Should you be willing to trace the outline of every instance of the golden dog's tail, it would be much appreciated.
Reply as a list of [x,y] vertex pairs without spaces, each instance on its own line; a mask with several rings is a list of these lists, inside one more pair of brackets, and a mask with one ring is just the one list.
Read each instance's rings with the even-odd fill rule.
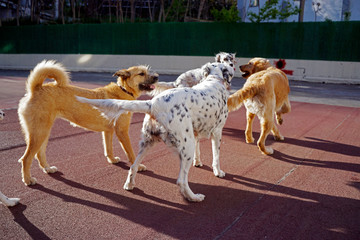
[[227,105],[229,112],[234,111],[240,108],[241,107],[244,100],[251,98],[255,96],[257,92],[251,87],[244,87],[228,97]]
[[46,61],[48,60],[44,60],[36,66],[31,72],[27,80],[26,87],[28,93],[33,93],[37,88],[41,87],[46,78],[54,79],[56,82],[57,86],[62,86],[66,85],[70,82],[69,75],[69,74],[63,66],[63,65],[52,60]]

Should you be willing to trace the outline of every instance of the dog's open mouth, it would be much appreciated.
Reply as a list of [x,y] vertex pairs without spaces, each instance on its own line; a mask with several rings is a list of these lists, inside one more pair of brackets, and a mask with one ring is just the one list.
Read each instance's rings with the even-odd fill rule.
[[152,77],[146,81],[140,84],[139,85],[139,89],[142,91],[151,91],[155,89],[155,85],[154,85],[158,80],[158,76],[156,75]]
[[143,84],[139,84],[139,89],[142,91],[151,91],[155,89],[155,85],[151,83],[141,83]]
[[243,78],[246,78],[250,76],[251,75],[249,71],[244,71],[244,73],[242,75]]

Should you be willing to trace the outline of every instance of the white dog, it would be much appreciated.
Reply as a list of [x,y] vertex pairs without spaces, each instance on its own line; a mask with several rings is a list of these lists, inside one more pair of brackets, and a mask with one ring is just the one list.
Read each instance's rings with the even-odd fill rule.
[[[14,206],[19,203],[20,199],[18,198],[10,198],[6,197],[0,190],[0,202],[4,204],[6,206]],[[1,109],[0,111],[0,120],[3,120],[5,116],[5,114]]]
[[[155,96],[166,90],[174,88],[183,87],[192,87],[200,83],[205,77],[205,73],[203,68],[199,68],[190,70],[182,74],[173,82],[157,82],[153,91],[148,94]],[[215,58],[215,62],[222,63],[232,68],[234,73],[236,71],[235,64],[236,64],[235,53],[219,52],[221,53],[216,54]],[[196,148],[196,154],[194,158],[193,165],[199,167],[203,166],[203,165],[200,159],[200,149],[199,140],[197,139],[195,144]]]
[[[180,87],[192,87],[201,82],[201,81],[204,77],[204,74],[202,68],[195,68],[197,69],[193,69],[181,74],[174,82],[158,82],[155,84],[155,88],[152,92],[148,93],[154,96],[155,96],[164,91],[168,89]],[[236,64],[235,55],[234,53],[219,52],[215,57],[215,62],[222,63],[231,67],[236,71],[235,64]]]
[[225,173],[220,168],[219,154],[222,132],[223,127],[228,116],[227,101],[229,94],[227,89],[234,74],[233,68],[220,63],[208,63],[202,67],[203,71],[207,73],[205,79],[200,83],[192,88],[177,88],[168,90],[156,96],[151,100],[143,101],[99,100],[88,99],[77,97],[81,102],[90,103],[103,112],[105,116],[111,119],[115,119],[121,115],[125,111],[146,113],[142,130],[142,138],[138,155],[135,162],[131,167],[125,184],[123,189],[132,190],[135,185],[135,177],[139,167],[146,153],[156,142],[163,141],[169,146],[174,149],[180,158],[180,172],[177,182],[184,197],[190,201],[201,202],[205,196],[201,194],[194,194],[188,184],[188,172],[191,165],[191,161],[195,154],[195,147],[196,139],[201,138],[212,138],[213,161],[212,165],[215,176],[224,177]]

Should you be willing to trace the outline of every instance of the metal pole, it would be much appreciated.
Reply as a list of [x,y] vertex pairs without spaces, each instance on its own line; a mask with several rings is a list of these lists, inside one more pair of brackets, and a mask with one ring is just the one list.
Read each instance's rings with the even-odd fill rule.
[[299,15],[298,22],[303,22],[304,12],[305,0],[300,0],[300,11]]

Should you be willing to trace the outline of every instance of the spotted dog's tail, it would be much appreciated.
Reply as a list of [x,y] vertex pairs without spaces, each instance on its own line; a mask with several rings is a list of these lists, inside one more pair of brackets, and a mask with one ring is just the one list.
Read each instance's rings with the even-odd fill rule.
[[27,92],[29,93],[33,93],[39,87],[41,87],[46,78],[50,78],[55,80],[57,85],[60,86],[66,85],[70,82],[69,78],[69,74],[63,66],[63,65],[52,60],[46,61],[48,60],[44,60],[35,67],[31,72],[27,80],[26,87]]
[[110,120],[112,120],[116,119],[122,114],[125,112],[151,113],[151,100],[143,101],[145,100],[132,100],[134,101],[127,100],[105,99],[89,99],[77,96],[78,101],[92,105],[100,111],[101,111],[104,116]]
[[155,85],[155,89],[148,93],[149,94],[152,96],[156,96],[164,91],[168,90],[169,89],[175,88],[174,82],[158,82],[153,85]]
[[248,86],[250,87],[245,87],[239,90],[233,94],[229,96],[227,103],[228,108],[229,112],[234,111],[240,108],[241,107],[244,100],[254,97],[256,95],[257,91],[254,87]]

